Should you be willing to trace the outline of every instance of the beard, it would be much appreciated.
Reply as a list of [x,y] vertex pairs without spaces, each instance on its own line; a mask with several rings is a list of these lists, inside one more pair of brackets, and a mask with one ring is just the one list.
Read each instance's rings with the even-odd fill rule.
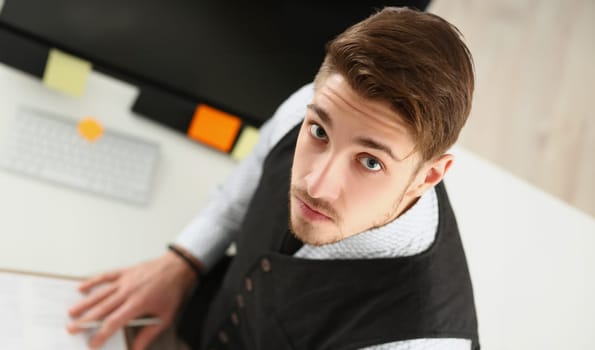
[[[293,185],[289,192],[289,214],[288,223],[290,231],[294,237],[308,245],[317,246],[334,243],[344,238],[344,234],[341,230],[341,217],[330,203],[310,197],[306,190],[301,189]],[[299,216],[293,216],[296,195],[307,203],[311,207],[315,210],[322,212],[330,219],[323,223],[317,222],[313,223]]]
[[343,239],[345,237],[341,232],[339,227],[336,228],[337,231],[330,230],[324,231],[323,235],[319,233],[320,228],[300,218],[294,220],[290,215],[289,220],[289,228],[292,235],[305,244],[313,246],[320,246],[335,243]]
[[345,238],[338,227],[335,229],[338,231],[330,230],[324,231],[324,234],[319,234],[320,228],[302,219],[297,219],[293,220],[290,215],[289,222],[289,228],[292,235],[305,244],[313,246],[320,246],[335,243]]
[[[399,193],[396,200],[384,214],[372,220],[367,227],[356,232],[344,232],[344,222],[338,212],[330,203],[316,199],[310,197],[306,190],[292,186],[289,192],[289,214],[288,223],[291,234],[296,238],[306,244],[314,246],[318,246],[335,243],[351,236],[376,228],[386,225],[394,220],[409,209],[416,202],[416,198],[403,207],[403,204],[407,191],[413,180],[413,175],[405,187]],[[293,214],[299,210],[293,206],[298,206],[296,196],[302,200],[313,209],[324,213],[330,219],[320,222],[316,221],[312,222],[298,215]]]

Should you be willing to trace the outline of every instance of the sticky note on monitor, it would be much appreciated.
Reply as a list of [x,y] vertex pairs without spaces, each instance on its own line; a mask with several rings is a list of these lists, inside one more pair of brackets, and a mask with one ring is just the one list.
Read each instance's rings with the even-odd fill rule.
[[79,97],[83,94],[89,74],[92,68],[91,63],[72,55],[68,54],[56,49],[50,49],[44,73],[43,80],[44,84],[49,87],[70,95],[75,97]]
[[188,137],[200,142],[204,143],[221,151],[228,153],[232,147],[242,123],[238,117],[205,104],[199,104],[196,110],[187,133]]
[[259,130],[251,126],[246,125],[242,130],[240,136],[236,142],[232,152],[231,157],[236,160],[241,160],[245,158],[252,150],[258,141],[259,137]]

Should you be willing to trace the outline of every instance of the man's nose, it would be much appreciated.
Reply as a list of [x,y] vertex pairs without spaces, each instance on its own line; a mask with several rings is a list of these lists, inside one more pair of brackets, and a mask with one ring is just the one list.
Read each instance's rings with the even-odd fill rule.
[[323,199],[330,201],[336,200],[339,196],[342,189],[344,174],[343,166],[338,158],[328,157],[312,163],[312,170],[305,178],[308,193],[312,198]]

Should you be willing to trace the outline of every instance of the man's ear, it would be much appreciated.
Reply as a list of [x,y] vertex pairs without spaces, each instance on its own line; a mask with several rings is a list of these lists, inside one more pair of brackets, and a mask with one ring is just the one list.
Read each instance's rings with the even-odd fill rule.
[[440,182],[451,166],[454,160],[453,154],[445,154],[437,158],[428,162],[422,166],[411,185],[407,195],[414,198],[423,195],[428,190]]

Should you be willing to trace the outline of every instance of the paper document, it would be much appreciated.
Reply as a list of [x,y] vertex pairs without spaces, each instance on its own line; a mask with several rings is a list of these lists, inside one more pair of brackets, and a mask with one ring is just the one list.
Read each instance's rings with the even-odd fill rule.
[[[74,335],[70,335],[66,330],[66,324],[71,320],[67,313],[67,309],[83,298],[76,288],[80,281],[5,271],[0,270],[0,349],[39,350],[78,350],[88,349],[88,341],[94,330]],[[119,330],[101,349],[108,350],[127,350],[126,338],[123,330]]]

